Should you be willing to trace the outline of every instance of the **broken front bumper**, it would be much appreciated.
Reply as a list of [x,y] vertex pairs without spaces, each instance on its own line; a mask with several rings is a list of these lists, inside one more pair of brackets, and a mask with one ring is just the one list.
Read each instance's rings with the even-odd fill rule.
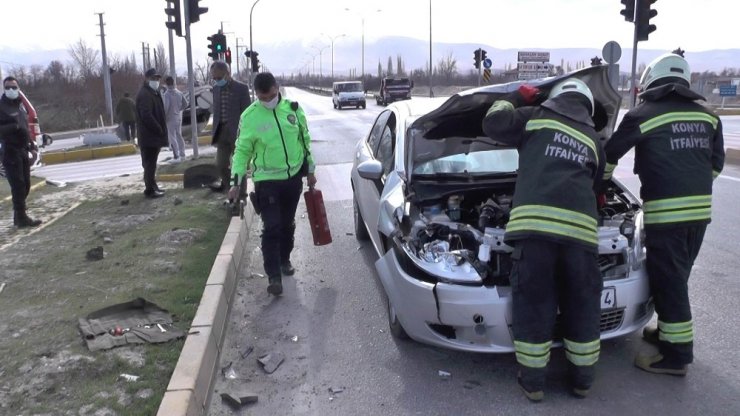
[[[511,287],[467,286],[443,283],[430,283],[411,276],[402,268],[395,252],[391,250],[376,262],[376,268],[389,300],[395,310],[398,320],[411,338],[422,343],[458,350],[476,352],[503,353],[514,351],[511,330]],[[649,296],[648,282],[644,268],[631,272],[628,278],[604,282],[605,290],[614,288],[611,307],[602,310],[601,322],[602,340],[629,334],[643,327],[651,319],[653,308]],[[556,342],[558,339],[558,325],[556,324]]]

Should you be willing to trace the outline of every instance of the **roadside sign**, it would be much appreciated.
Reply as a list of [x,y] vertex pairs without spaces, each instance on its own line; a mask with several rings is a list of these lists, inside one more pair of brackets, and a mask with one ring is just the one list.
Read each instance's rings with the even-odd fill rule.
[[733,96],[733,97],[737,95],[737,86],[735,85],[723,85],[719,87],[719,95],[722,97],[728,97]]
[[489,68],[485,68],[483,72],[483,79],[487,82],[489,82],[491,77],[491,71]]
[[612,64],[617,63],[621,57],[622,51],[620,46],[617,42],[613,41],[608,41],[604,46],[602,50],[602,55],[604,59],[607,63]]
[[549,62],[550,58],[550,53],[548,52],[518,51],[518,62]]
[[485,58],[487,59],[483,60],[483,64],[484,68],[489,69],[492,67],[492,60],[489,58]]

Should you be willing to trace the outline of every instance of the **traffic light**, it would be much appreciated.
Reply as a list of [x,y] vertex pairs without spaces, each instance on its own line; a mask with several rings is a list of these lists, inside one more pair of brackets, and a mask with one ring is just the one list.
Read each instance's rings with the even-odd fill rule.
[[487,51],[481,49],[481,53],[480,54],[481,58],[481,62],[485,61],[487,58]]
[[636,0],[621,0],[621,3],[625,6],[624,10],[619,11],[624,17],[626,21],[630,22],[634,22],[635,8],[635,4]]
[[252,51],[248,50],[244,52],[245,57],[247,58],[251,58],[251,52]]
[[252,51],[249,57],[250,57],[251,60],[252,72],[259,72],[259,62],[260,64],[258,57],[259,53],[255,51]]
[[188,2],[189,22],[192,23],[198,22],[200,20],[200,16],[208,12],[208,7],[200,7],[199,2],[201,0],[183,0]]
[[232,59],[231,52],[230,48],[227,48],[224,55],[225,59],[225,62],[230,65],[231,65]]
[[208,48],[212,50],[208,54],[214,61],[220,59],[221,59],[222,54],[225,54],[227,49],[226,38],[222,33],[217,33],[213,35],[206,38],[210,41]]
[[482,49],[479,48],[474,51],[474,66],[476,69],[480,69],[480,65],[482,58],[481,60],[481,55]]
[[169,29],[174,30],[177,36],[183,36],[183,22],[181,18],[181,0],[166,0],[167,4],[167,8],[163,9],[168,17],[168,19],[165,26]]
[[635,19],[637,38],[638,41],[643,41],[648,40],[649,34],[656,30],[656,26],[650,23],[650,19],[658,15],[657,10],[652,9],[652,6],[657,0],[636,0],[636,10]]

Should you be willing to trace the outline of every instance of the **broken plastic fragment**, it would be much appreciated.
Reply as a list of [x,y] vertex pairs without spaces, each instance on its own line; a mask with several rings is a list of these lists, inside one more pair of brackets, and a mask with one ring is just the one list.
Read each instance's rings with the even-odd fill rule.
[[232,380],[237,378],[237,375],[235,371],[232,366],[233,362],[229,362],[227,365],[222,368],[222,374],[226,379],[230,379]]
[[336,394],[340,393],[344,391],[344,388],[342,387],[332,387],[328,389],[331,394]]
[[285,358],[282,352],[277,351],[275,352],[269,353],[258,358],[258,362],[263,366],[264,371],[268,374],[272,374],[281,365]]
[[264,275],[263,275],[259,273],[252,273],[251,276],[253,278],[264,278]]
[[298,342],[299,339],[297,335],[292,337],[291,336],[291,341],[294,342]]
[[439,370],[438,373],[439,377],[444,380],[449,380],[451,377],[451,373],[447,372],[448,371]]
[[245,348],[245,349],[241,354],[241,358],[244,359],[250,355],[253,352],[254,348],[255,347],[249,346]]
[[122,373],[119,377],[127,381],[132,382],[137,382],[140,377],[140,376]]

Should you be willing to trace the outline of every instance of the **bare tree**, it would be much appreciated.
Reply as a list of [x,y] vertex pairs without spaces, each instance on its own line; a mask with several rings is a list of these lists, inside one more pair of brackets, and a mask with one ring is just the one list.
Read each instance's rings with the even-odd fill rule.
[[401,55],[397,55],[396,74],[399,76],[405,76],[406,74],[403,58]]
[[99,67],[99,52],[87,44],[81,37],[75,44],[71,45],[68,52],[81,77],[86,79],[95,75],[96,71]]
[[196,61],[194,69],[194,74],[196,82],[198,82],[202,85],[206,85],[210,82],[211,78],[209,68],[206,64],[202,64]]
[[387,68],[387,75],[389,76],[393,76],[394,73],[393,68],[393,62],[391,56],[388,57]]
[[444,78],[445,82],[449,85],[451,80],[458,73],[457,67],[457,63],[456,59],[451,51],[449,51],[446,56],[442,57],[438,62],[437,69],[439,75]]
[[382,66],[379,60],[378,65],[378,78],[382,78],[383,77],[383,73]]
[[163,43],[159,42],[155,50],[155,61],[154,66],[159,74],[164,74],[169,72],[169,67],[168,60]]

